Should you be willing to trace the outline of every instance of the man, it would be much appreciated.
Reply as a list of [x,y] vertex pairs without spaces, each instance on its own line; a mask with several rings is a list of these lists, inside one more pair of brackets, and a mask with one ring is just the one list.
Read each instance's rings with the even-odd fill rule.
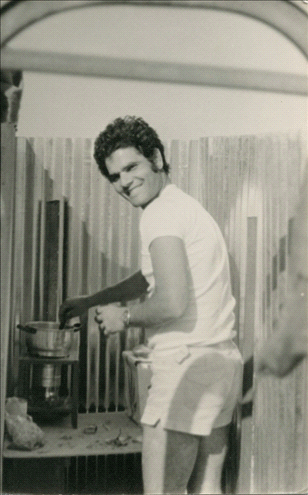
[[[142,118],[126,117],[115,119],[96,139],[94,156],[103,175],[107,177],[117,192],[134,206],[143,209],[140,225],[142,247],[141,258],[141,271],[116,285],[91,296],[86,296],[65,301],[60,310],[60,320],[63,324],[66,319],[78,315],[92,306],[98,306],[96,320],[106,336],[115,332],[121,332],[131,325],[145,327],[152,365],[153,374],[147,402],[141,421],[143,426],[143,449],[142,456],[144,493],[187,493],[188,482],[193,493],[221,493],[220,482],[223,463],[227,447],[228,428],[241,386],[242,360],[239,352],[232,340],[234,336],[234,298],[232,298],[227,250],[219,228],[213,219],[198,202],[172,184],[168,175],[169,167],[165,159],[164,148],[156,132]],[[135,299],[145,293],[146,301],[123,308],[109,303]]]

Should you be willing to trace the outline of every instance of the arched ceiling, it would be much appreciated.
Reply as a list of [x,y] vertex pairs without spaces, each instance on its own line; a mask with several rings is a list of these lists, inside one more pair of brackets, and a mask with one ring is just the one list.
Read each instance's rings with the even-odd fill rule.
[[58,3],[51,0],[38,1],[34,0],[20,0],[16,2],[6,2],[1,9],[2,19],[1,39],[2,53],[2,68],[13,70],[28,70],[83,75],[121,78],[190,84],[221,86],[283,92],[303,95],[307,94],[307,80],[305,76],[272,72],[229,68],[227,69],[210,66],[144,61],[129,59],[119,59],[107,57],[48,53],[14,49],[7,47],[8,42],[29,26],[49,16],[68,10],[98,5],[134,5],[139,7],[154,6],[199,9],[212,9],[231,12],[250,17],[266,24],[281,33],[295,45],[308,58],[307,27],[307,5],[303,2],[284,0],[218,0],[121,0],[64,0]]

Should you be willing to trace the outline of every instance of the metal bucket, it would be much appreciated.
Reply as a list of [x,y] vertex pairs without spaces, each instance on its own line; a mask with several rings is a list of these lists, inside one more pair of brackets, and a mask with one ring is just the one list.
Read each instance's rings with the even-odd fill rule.
[[63,329],[59,330],[59,322],[34,321],[32,322],[28,322],[24,327],[19,326],[22,330],[26,331],[26,343],[29,354],[33,356],[52,357],[66,357],[69,355],[73,341],[74,332],[79,329],[79,325],[67,326]]

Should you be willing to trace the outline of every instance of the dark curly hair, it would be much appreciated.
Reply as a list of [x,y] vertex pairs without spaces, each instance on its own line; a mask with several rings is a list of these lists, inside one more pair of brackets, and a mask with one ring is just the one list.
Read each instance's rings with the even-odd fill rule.
[[155,162],[156,150],[159,149],[163,163],[163,171],[168,174],[170,168],[166,161],[164,151],[164,147],[155,130],[148,125],[141,117],[129,116],[123,118],[119,117],[109,124],[98,136],[95,141],[94,148],[94,157],[102,174],[109,179],[109,173],[105,161],[113,152],[120,148],[134,147],[153,164],[154,168],[156,164]]

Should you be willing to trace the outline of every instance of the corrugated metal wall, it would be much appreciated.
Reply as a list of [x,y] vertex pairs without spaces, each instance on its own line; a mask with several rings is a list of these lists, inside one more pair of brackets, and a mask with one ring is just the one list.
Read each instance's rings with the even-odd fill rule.
[[[12,325],[10,352],[11,378],[9,390],[13,390],[17,382],[19,335],[14,329],[19,320],[23,323],[32,319],[55,319],[58,306],[64,297],[94,292],[121,279],[137,270],[139,248],[138,225],[139,211],[117,196],[106,180],[100,175],[92,158],[93,141],[89,139],[41,138],[17,138],[17,171],[15,217],[15,238]],[[172,181],[198,199],[213,216],[221,227],[233,260],[232,269],[235,292],[238,300],[239,342],[246,363],[275,329],[287,288],[288,249],[291,241],[290,230],[305,160],[300,135],[275,135],[203,138],[188,142],[173,141],[165,144],[170,165]],[[242,421],[242,442],[239,493],[256,493],[289,492],[303,487],[307,460],[307,371],[305,362],[284,380],[271,378],[254,380],[255,392],[253,411]],[[90,310],[87,336],[81,335],[81,383],[80,388],[81,408],[86,411],[113,410],[123,407],[123,371],[120,358],[119,335],[108,342],[101,340]],[[57,212],[57,237],[58,255],[53,267],[46,271],[46,256],[53,209]],[[132,348],[142,337],[142,331],[133,328],[120,347]]]

